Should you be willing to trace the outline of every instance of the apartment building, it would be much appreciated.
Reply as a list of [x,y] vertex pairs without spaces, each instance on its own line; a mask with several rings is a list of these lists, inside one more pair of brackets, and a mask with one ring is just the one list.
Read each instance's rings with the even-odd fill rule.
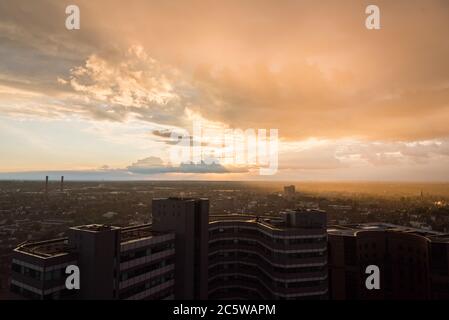
[[78,256],[76,252],[69,249],[68,238],[63,238],[45,241],[23,244],[14,250],[12,259],[10,288],[13,298],[20,298],[41,300],[54,299],[68,299],[76,297],[76,291],[71,291],[66,289],[65,282],[66,277],[65,270],[68,265],[77,265],[78,261]]
[[[355,225],[333,226],[328,227],[329,257],[330,298],[338,300],[357,299],[447,299],[449,295],[449,237],[441,233],[383,223],[367,223]],[[365,272],[368,265],[377,265],[380,270],[380,290],[368,290],[365,285],[365,280],[367,276]]]
[[[70,228],[66,238],[23,244],[14,250],[12,269],[11,291],[18,296],[33,299],[140,299],[174,299],[174,258],[175,254],[174,241],[175,237],[173,233],[152,231],[150,225],[144,225],[123,228],[101,225],[86,225]],[[66,274],[65,270],[68,265],[75,265],[80,268],[80,290],[68,290],[65,285]]]
[[291,210],[282,213],[280,218],[239,215],[211,216],[209,227],[209,299],[326,299],[328,295],[326,213],[318,210]]

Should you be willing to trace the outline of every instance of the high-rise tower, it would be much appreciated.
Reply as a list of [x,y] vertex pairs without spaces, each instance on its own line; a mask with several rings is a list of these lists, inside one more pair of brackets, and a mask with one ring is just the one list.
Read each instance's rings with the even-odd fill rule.
[[209,212],[209,199],[175,198],[164,198],[162,199],[154,199],[152,208],[153,222],[152,226],[154,231],[170,231],[175,233],[176,266],[175,271],[175,295],[177,299],[207,299],[208,293],[207,281],[208,277],[208,234]]

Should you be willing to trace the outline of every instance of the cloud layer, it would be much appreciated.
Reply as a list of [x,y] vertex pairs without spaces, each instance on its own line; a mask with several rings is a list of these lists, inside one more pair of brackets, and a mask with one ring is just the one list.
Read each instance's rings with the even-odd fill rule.
[[[28,2],[5,0],[0,3],[0,118],[42,122],[82,121],[92,127],[83,130],[112,143],[128,142],[136,151],[144,138],[151,141],[152,153],[135,152],[128,158],[129,172],[166,173],[238,173],[237,169],[186,164],[176,168],[145,163],[136,159],[166,158],[170,132],[190,128],[193,115],[228,128],[278,128],[282,142],[280,164],[284,170],[344,170],[362,167],[366,170],[377,170],[380,166],[395,167],[431,164],[440,169],[448,158],[449,118],[449,5],[445,0],[390,1],[380,0],[382,30],[369,32],[364,26],[366,1],[285,1],[281,3],[265,0],[207,2],[203,1],[153,1],[135,0],[125,5],[120,0],[78,1],[82,17],[81,30],[73,32],[64,29],[65,1],[47,0]],[[114,163],[113,159],[94,159],[94,163]],[[14,136],[13,129],[4,129],[8,137]],[[77,138],[68,135],[69,143]]]

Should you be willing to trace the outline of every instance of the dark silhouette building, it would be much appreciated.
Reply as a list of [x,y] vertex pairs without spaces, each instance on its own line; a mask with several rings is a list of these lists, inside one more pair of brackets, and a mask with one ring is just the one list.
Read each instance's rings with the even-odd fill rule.
[[295,186],[294,185],[290,185],[288,186],[284,186],[284,196],[288,199],[294,198],[296,194]]
[[[329,278],[331,299],[343,300],[350,299],[433,299],[448,298],[449,291],[448,264],[449,237],[439,233],[381,223],[368,223],[359,225],[333,226],[328,228],[329,254]],[[380,290],[368,290],[365,285],[366,269],[368,265],[377,265],[380,270]]]
[[175,275],[175,294],[177,299],[207,299],[208,295],[207,283],[208,275],[208,240],[209,199],[173,198],[153,199],[152,210],[153,230],[158,231],[171,231],[176,235],[175,246],[177,252],[175,259],[176,264]]
[[[23,244],[14,250],[12,269],[11,291],[18,296],[34,299],[139,299],[174,299],[174,233],[153,232],[149,225],[121,228],[102,225],[88,225],[70,228],[67,238]],[[65,271],[68,265],[75,265],[79,267],[80,273],[80,290],[67,290],[65,283],[67,275]]]
[[326,213],[318,210],[291,210],[283,213],[281,218],[248,216],[242,215],[212,216],[209,228],[209,299],[328,299]]

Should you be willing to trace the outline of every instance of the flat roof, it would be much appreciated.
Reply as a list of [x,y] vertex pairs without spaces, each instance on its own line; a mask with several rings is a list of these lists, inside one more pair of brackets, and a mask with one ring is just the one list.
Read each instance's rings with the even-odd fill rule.
[[87,225],[84,225],[72,227],[70,229],[85,231],[92,232],[101,232],[120,229],[120,227],[110,226],[112,225],[96,224],[91,224]]
[[256,215],[244,214],[225,214],[223,215],[209,215],[209,223],[224,221],[247,222],[258,223],[267,227],[271,229],[280,231],[290,229],[290,230],[297,229],[301,229],[300,227],[292,226],[288,226],[285,222],[284,218],[281,216]]
[[50,258],[58,256],[69,254],[68,238],[59,238],[57,239],[53,239],[44,241],[25,243],[18,246],[14,251],[24,253],[35,256],[41,258]]
[[[43,241],[33,242],[27,242],[20,245],[14,249],[14,251],[42,258],[49,258],[69,254],[73,248],[70,245],[67,237],[63,238],[53,239]],[[136,226],[120,227],[96,224],[88,225],[73,227],[70,229],[92,232],[99,232],[111,230],[119,230],[121,237],[121,244],[128,242],[159,236],[172,233],[170,232],[157,232],[151,230],[152,224],[144,224]]]
[[121,228],[120,232],[121,234],[121,244],[132,241],[139,240],[156,236],[160,236],[172,233],[170,232],[161,232],[153,231],[152,228],[152,224],[144,224],[142,225],[132,226]]
[[183,201],[190,201],[209,200],[208,198],[204,198],[186,197],[162,197],[160,198],[153,198],[153,202],[155,200],[166,200]]
[[364,231],[394,231],[413,234],[420,235],[428,238],[433,240],[434,239],[447,239],[449,242],[449,235],[440,232],[397,225],[388,223],[378,222],[373,222],[371,223],[352,224],[342,225],[334,225],[328,226],[327,230],[328,234],[342,235],[347,236],[354,236],[357,232]]

